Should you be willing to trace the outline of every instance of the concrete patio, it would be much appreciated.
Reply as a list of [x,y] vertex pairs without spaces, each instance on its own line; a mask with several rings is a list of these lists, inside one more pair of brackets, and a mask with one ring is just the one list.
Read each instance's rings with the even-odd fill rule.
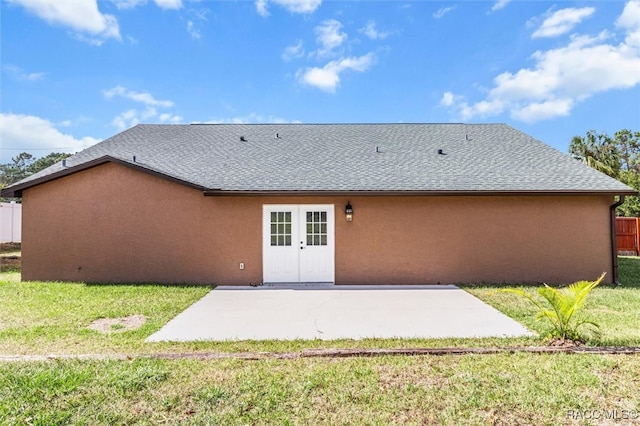
[[151,342],[164,341],[307,339],[418,338],[527,336],[532,334],[520,324],[466,292],[453,285],[423,286],[366,286],[290,285],[262,287],[218,287],[188,308],[147,339]]

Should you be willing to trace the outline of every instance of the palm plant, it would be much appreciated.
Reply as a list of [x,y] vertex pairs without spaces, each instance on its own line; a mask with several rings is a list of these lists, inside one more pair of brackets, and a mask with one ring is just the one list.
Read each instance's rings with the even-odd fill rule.
[[593,331],[597,333],[599,325],[592,321],[584,319],[577,319],[576,315],[584,305],[587,297],[594,288],[601,283],[606,273],[604,273],[595,281],[578,281],[566,287],[558,289],[545,285],[537,289],[537,293],[543,300],[533,294],[528,293],[521,289],[506,289],[502,291],[513,293],[523,297],[530,301],[539,310],[535,319],[540,320],[544,319],[548,320],[552,327],[548,334],[548,337],[565,340],[584,341],[586,337],[578,330],[584,326],[591,326]]

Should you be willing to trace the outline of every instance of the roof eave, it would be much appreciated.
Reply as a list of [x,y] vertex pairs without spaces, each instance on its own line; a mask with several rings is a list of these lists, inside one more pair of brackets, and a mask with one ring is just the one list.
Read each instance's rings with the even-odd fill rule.
[[611,196],[622,195],[639,195],[637,191],[623,190],[318,190],[314,191],[308,190],[232,190],[211,189],[203,191],[205,196],[347,196],[428,196],[530,196],[534,195],[543,196],[596,196],[607,195]]
[[22,192],[27,189],[58,179],[108,163],[114,163],[155,176],[183,185],[191,187],[203,191],[207,188],[151,169],[143,165],[126,161],[107,155],[75,166],[71,166],[57,172],[19,184],[15,184],[0,190],[0,196],[9,198],[22,197]]

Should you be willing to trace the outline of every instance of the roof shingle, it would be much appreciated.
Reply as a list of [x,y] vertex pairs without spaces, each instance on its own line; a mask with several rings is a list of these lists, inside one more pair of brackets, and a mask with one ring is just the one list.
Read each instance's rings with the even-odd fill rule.
[[106,156],[188,183],[206,190],[237,191],[345,191],[494,192],[599,192],[621,194],[634,192],[630,188],[535,139],[505,124],[224,124],[220,125],[138,125],[99,143],[67,159],[66,170],[59,163],[2,191],[21,190]]

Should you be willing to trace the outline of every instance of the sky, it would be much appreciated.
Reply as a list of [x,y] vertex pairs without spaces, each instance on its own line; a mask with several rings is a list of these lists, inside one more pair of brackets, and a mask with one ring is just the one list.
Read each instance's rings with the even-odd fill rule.
[[25,151],[39,158],[51,152],[77,152],[139,123],[506,123],[566,153],[572,137],[594,130],[612,135],[619,129],[640,130],[640,0],[567,1],[521,0],[406,1],[260,0],[0,0],[0,164]]

